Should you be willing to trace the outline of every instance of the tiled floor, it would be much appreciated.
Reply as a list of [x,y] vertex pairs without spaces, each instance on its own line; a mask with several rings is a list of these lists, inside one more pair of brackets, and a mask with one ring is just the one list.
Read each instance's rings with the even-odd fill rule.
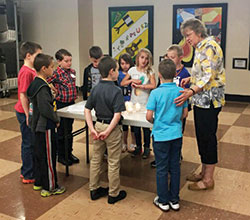
[[[140,220],[148,219],[152,220],[157,219],[221,219],[225,220],[232,219],[250,219],[250,105],[244,103],[228,102],[220,114],[218,132],[219,162],[215,172],[215,189],[211,191],[193,192],[188,190],[185,176],[192,171],[200,171],[200,162],[197,150],[194,129],[192,111],[189,115],[184,136],[183,147],[183,155],[184,159],[181,165],[181,189],[180,193],[181,201],[181,211],[164,213],[151,204],[156,192],[155,169],[150,168],[150,163],[153,159],[152,152],[149,160],[143,160],[139,157],[133,160],[127,152],[122,155],[121,166],[121,188],[129,192],[126,199],[114,205],[108,205],[105,197],[97,201],[90,201],[88,188],[89,166],[85,162],[85,137],[83,133],[74,139],[74,154],[80,158],[81,163],[70,167],[70,176],[65,178],[65,169],[61,164],[57,164],[59,183],[67,187],[67,191],[64,195],[41,198],[38,192],[34,192],[31,185],[24,185],[19,178],[21,162],[20,157],[20,147],[21,137],[13,106],[16,102],[16,95],[12,95],[9,99],[0,99],[0,219],[47,219],[113,219]],[[107,185],[107,166],[104,164],[102,177],[103,185]],[[81,128],[84,122],[75,120],[74,129]],[[90,143],[90,157],[92,143]]]

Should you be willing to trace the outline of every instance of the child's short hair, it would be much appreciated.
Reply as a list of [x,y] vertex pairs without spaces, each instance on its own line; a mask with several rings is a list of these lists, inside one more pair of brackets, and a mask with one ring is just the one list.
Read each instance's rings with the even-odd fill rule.
[[103,55],[102,49],[98,46],[92,46],[89,50],[89,56],[92,58],[98,59],[102,57]]
[[161,61],[158,68],[159,73],[162,75],[163,79],[167,80],[168,79],[173,79],[175,77],[176,73],[176,67],[174,62],[170,59],[166,59],[162,61]]
[[177,56],[179,57],[183,56],[184,52],[183,54],[183,50],[181,46],[176,44],[171,45],[167,50],[167,54],[169,51],[175,50],[177,52]]
[[58,50],[55,54],[56,61],[57,60],[62,61],[64,58],[64,56],[68,56],[72,57],[72,54],[68,51],[65,49],[62,49]]
[[133,67],[134,65],[133,59],[131,57],[128,53],[124,53],[122,54],[121,54],[118,61],[119,65],[119,70],[123,70],[121,68],[121,59],[123,59],[126,63],[130,64],[130,67]]
[[98,65],[98,68],[102,77],[103,78],[104,78],[108,77],[109,73],[109,72],[111,69],[115,70],[117,66],[117,61],[113,58],[109,56],[104,56],[106,57],[103,57],[100,61]]
[[34,60],[34,67],[37,72],[39,72],[44,65],[47,69],[53,60],[53,56],[52,58],[51,56],[44,54],[41,53],[37,55]]
[[30,42],[26,41],[28,42],[23,42],[20,47],[20,54],[23,59],[25,59],[27,54],[28,54],[28,53],[32,55],[36,53],[38,49],[39,50],[40,49],[41,51],[42,47],[38,44],[33,42]]

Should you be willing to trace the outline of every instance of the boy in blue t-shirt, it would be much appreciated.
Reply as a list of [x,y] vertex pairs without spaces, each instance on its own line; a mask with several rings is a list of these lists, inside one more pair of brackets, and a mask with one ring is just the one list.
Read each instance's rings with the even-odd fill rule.
[[[185,78],[191,77],[188,71],[184,66],[182,63],[183,55],[184,54],[183,51],[182,47],[176,44],[172,44],[167,50],[167,53],[165,54],[164,59],[170,59],[175,63],[176,67],[176,74],[174,78],[173,77],[173,82],[175,82],[177,86],[181,87],[181,81]],[[186,121],[186,118],[183,118],[182,125],[182,133],[184,133]],[[154,168],[156,167],[155,162],[156,161],[152,161],[151,163],[151,167]],[[191,109],[191,104],[188,104],[188,111],[192,110]],[[191,84],[187,84],[186,83],[185,88],[189,88]],[[183,159],[182,154],[181,155],[180,159],[182,160]],[[160,83],[160,81],[158,84],[159,87]]]
[[[180,172],[180,163],[179,163],[182,144],[182,119],[186,117],[188,113],[187,102],[183,105],[178,107],[174,104],[174,99],[180,95],[180,88],[173,82],[176,72],[176,67],[173,61],[169,59],[165,59],[159,65],[159,75],[161,82],[160,86],[152,91],[149,97],[148,102],[146,107],[147,109],[146,119],[153,124],[152,134],[154,154],[155,154],[156,166],[157,194],[154,200],[154,204],[162,210],[164,211],[168,211],[170,207],[176,211],[180,209],[179,202]],[[168,184],[168,172],[170,172],[170,184]]]

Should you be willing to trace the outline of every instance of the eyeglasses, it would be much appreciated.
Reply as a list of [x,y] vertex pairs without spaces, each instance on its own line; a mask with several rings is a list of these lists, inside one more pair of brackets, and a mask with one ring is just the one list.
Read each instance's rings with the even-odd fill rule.
[[191,32],[187,33],[184,35],[185,37],[186,38],[190,37],[193,33],[195,31],[189,31]]

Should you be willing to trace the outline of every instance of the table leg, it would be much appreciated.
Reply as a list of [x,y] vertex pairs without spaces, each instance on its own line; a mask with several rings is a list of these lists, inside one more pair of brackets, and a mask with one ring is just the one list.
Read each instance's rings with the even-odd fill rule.
[[67,130],[67,126],[64,126],[64,139],[65,151],[65,155],[66,169],[66,176],[69,176],[69,168],[68,161],[69,157],[68,152],[68,137]]
[[90,161],[89,160],[89,134],[87,122],[85,120],[86,128],[86,162],[88,165]]

